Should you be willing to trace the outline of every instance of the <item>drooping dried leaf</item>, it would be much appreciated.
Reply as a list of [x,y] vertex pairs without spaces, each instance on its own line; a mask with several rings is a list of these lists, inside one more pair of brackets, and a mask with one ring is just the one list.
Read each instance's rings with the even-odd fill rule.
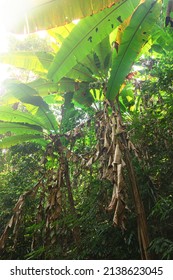
[[107,128],[106,128],[104,136],[104,148],[109,149],[110,145],[108,141],[107,132]]
[[34,194],[35,196],[38,190],[41,185],[41,183],[42,177],[37,184],[30,190],[26,192],[22,195],[19,198],[13,210],[14,213],[10,220],[6,226],[4,231],[0,239],[0,250],[4,248],[5,247],[5,243],[7,239],[9,236],[10,230],[13,229],[14,239],[14,247],[16,243],[18,235],[18,230],[20,225],[22,212],[26,197],[33,197]]
[[114,184],[112,196],[111,201],[106,210],[109,211],[111,211],[115,209],[117,201],[116,191],[117,187],[116,184]]
[[122,164],[118,164],[117,167],[117,178],[118,192],[122,192],[120,191],[124,188],[125,184],[122,171]]
[[93,158],[92,156],[86,164],[87,167],[91,166],[93,162]]
[[125,228],[124,221],[125,216],[124,215],[125,208],[125,204],[120,198],[119,200],[118,198],[117,203],[113,219],[114,224],[118,226],[119,226],[124,229]]
[[120,147],[118,140],[116,145],[114,157],[113,164],[121,164],[122,154],[120,148]]

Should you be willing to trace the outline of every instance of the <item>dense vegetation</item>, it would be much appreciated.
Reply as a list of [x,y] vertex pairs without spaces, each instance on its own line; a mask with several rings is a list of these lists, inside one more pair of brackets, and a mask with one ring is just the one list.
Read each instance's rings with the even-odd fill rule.
[[[84,18],[76,25],[72,23],[49,30],[47,40],[40,40],[37,35],[30,35],[23,42],[11,38],[11,52],[0,56],[0,61],[11,65],[11,79],[4,82],[4,92],[0,99],[0,207],[1,211],[0,218],[0,245],[1,259],[155,259],[173,259],[172,221],[173,207],[173,173],[172,169],[173,159],[172,143],[173,139],[172,119],[173,115],[173,53],[172,49],[173,35],[171,26],[164,27],[165,12],[168,1],[164,1],[161,14],[161,1],[128,1],[130,7],[120,8],[118,3],[92,16]],[[124,16],[113,21],[117,11]],[[80,30],[84,31],[82,40]],[[95,30],[91,29],[95,21]],[[88,39],[86,44],[85,38],[86,33]],[[154,22],[154,28],[150,30]]]

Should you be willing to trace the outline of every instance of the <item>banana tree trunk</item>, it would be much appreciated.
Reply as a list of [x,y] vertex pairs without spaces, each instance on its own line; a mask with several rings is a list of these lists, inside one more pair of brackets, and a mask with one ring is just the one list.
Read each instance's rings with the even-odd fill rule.
[[130,154],[128,148],[125,151],[125,160],[127,168],[129,178],[133,195],[134,203],[137,217],[138,231],[138,237],[141,254],[141,258],[146,260],[149,259],[150,259],[148,251],[147,252],[149,245],[149,239],[147,226],[147,222],[144,208],[143,204],[139,190],[136,178],[135,173],[131,160]]
[[[135,209],[137,217],[138,234],[138,238],[141,254],[141,258],[145,260],[146,260],[150,259],[149,252],[148,254],[149,242],[149,236],[148,232],[147,221],[144,207],[139,190],[134,168],[132,163],[131,156],[129,150],[127,141],[126,134],[124,131],[121,135],[121,139],[123,143],[124,147],[124,158],[126,165],[126,167],[130,183],[134,201]],[[122,123],[122,119],[121,114],[119,109],[118,116],[121,121],[119,122]]]

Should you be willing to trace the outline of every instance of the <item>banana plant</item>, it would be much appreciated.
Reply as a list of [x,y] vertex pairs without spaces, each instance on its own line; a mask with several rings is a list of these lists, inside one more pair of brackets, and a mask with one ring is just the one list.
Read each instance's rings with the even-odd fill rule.
[[2,135],[0,142],[0,148],[8,148],[15,145],[26,141],[30,141],[35,142],[42,145],[43,147],[46,146],[49,141],[49,135],[57,133],[59,128],[58,124],[52,111],[50,110],[48,105],[38,93],[34,89],[27,85],[10,80],[6,82],[6,90],[5,95],[1,97],[0,102],[0,131]]
[[[53,93],[61,97],[66,91],[74,92],[74,98],[81,102],[86,95],[87,99],[84,104],[91,105],[90,85],[98,81],[103,81],[108,80],[108,85],[106,93],[106,98],[113,101],[117,95],[123,82],[131,67],[150,34],[151,27],[159,14],[161,4],[160,0],[153,1],[149,0],[141,1],[141,3],[137,0],[122,0],[124,1],[114,3],[111,7],[104,10],[92,16],[87,17],[83,19],[76,25],[72,24],[68,25],[68,28],[62,27],[49,31],[52,36],[56,37],[60,47],[56,54],[45,53],[19,52],[0,55],[0,62],[7,63],[22,68],[34,71],[40,77],[26,85],[22,84],[10,83],[6,84],[8,95],[13,92],[13,99],[14,96],[24,103],[27,110],[27,114],[31,114],[31,117],[36,119],[39,125],[46,125],[45,129],[53,132],[57,130],[57,125],[50,125],[52,116],[49,118],[50,112],[47,104],[41,97],[46,98],[47,95]],[[119,42],[118,50],[113,50],[113,58],[110,42],[110,37],[112,34],[116,42],[116,35],[118,30],[121,34],[121,42]],[[3,114],[1,114],[1,120],[4,121]],[[125,22],[124,26],[121,32],[121,26]],[[96,99],[96,93],[92,95]],[[29,101],[31,106],[26,105]],[[11,107],[5,107],[9,109],[10,113]],[[44,121],[40,123],[41,118]],[[112,72],[109,73],[110,67]]]

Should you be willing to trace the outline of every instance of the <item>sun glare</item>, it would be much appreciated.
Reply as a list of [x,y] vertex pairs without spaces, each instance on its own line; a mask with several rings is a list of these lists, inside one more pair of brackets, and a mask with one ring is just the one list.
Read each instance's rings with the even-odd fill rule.
[[[0,41],[1,39],[0,48],[0,56],[4,53],[8,52],[8,45],[7,34],[3,31],[5,30],[0,29]],[[4,80],[8,78],[8,66],[3,64],[0,64],[0,95],[1,93],[1,85]]]
[[6,30],[6,31],[12,29],[15,25],[21,18],[25,18],[27,11],[31,8],[33,0],[1,0],[0,3],[0,28]]
[[[26,16],[26,12],[32,7],[34,1],[32,0],[0,0],[0,51],[0,56],[4,53],[8,52],[8,35],[20,18],[24,18]],[[7,77],[8,79],[8,68],[6,65],[0,64],[0,85]]]
[[[47,0],[36,0],[38,1],[32,0],[0,0],[0,41],[1,39],[0,48],[0,56],[3,54],[8,52],[8,37],[9,33],[14,31],[16,26],[21,22],[19,21],[25,22],[25,30],[23,30],[23,34],[16,34],[16,36],[19,40],[23,40],[27,35],[29,32],[29,28],[27,22],[27,13],[34,7],[40,3],[47,2]],[[8,78],[8,67],[0,63],[0,86],[5,79]],[[42,30],[44,31],[38,31],[37,33],[39,37],[44,39],[48,36],[47,31]],[[72,22],[76,25],[79,21],[79,19],[77,19]]]
[[7,35],[5,31],[0,27],[0,42],[1,40],[0,45],[0,53],[3,53],[8,51],[8,44]]

